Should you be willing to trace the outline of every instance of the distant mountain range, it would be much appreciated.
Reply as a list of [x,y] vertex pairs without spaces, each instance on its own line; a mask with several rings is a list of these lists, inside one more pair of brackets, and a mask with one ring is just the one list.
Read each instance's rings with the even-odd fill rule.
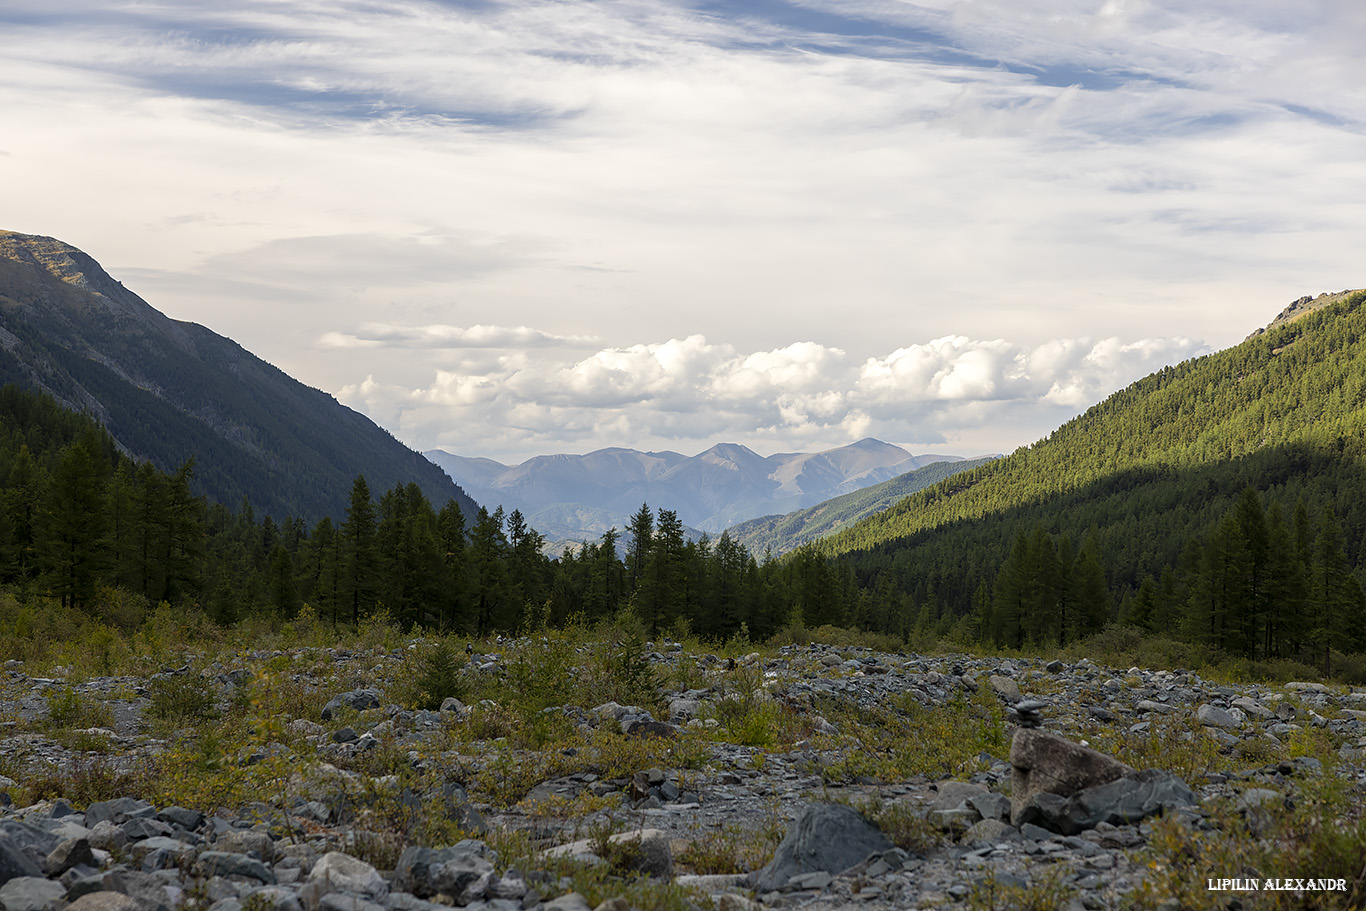
[[620,527],[643,504],[675,511],[686,526],[712,534],[757,516],[798,510],[879,483],[933,463],[957,463],[959,456],[914,455],[903,448],[872,439],[817,453],[784,453],[765,457],[742,445],[723,442],[691,458],[672,451],[646,452],[610,447],[583,455],[546,455],[511,466],[488,459],[463,457],[438,449],[423,453],[480,502],[522,511],[532,526],[552,540],[577,540],[597,536],[612,526]]
[[235,508],[247,496],[257,512],[279,517],[296,516],[312,522],[326,515],[342,520],[355,476],[363,473],[375,498],[396,485],[416,482],[437,509],[453,498],[472,521],[477,505],[437,467],[366,418],[325,393],[305,386],[231,341],[199,325],[170,319],[111,277],[88,254],[52,238],[0,231],[0,382],[45,391],[70,408],[91,412],[125,451],[168,472],[195,457],[194,491]]

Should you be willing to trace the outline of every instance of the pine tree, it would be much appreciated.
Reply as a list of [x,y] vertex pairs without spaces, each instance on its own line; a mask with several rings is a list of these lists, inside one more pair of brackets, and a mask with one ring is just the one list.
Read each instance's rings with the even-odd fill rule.
[[64,606],[84,606],[93,598],[100,572],[107,563],[106,516],[104,499],[105,487],[100,467],[85,444],[78,442],[67,446],[52,479],[42,517],[40,546],[50,585]]
[[343,597],[350,607],[352,623],[358,625],[362,616],[368,614],[375,606],[378,563],[376,544],[376,513],[368,486],[363,475],[358,475],[353,484],[346,518],[341,527],[343,579]]
[[626,569],[627,575],[627,595],[635,593],[642,583],[644,577],[647,558],[651,550],[654,525],[654,518],[647,504],[642,504],[641,508],[631,519],[626,529],[627,541]]

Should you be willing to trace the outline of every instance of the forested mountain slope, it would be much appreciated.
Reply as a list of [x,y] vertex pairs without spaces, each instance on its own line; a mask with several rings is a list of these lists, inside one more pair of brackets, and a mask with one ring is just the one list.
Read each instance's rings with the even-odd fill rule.
[[[959,474],[819,543],[821,551],[853,567],[864,589],[900,594],[902,623],[912,610],[944,619],[973,612],[986,623],[1011,566],[1024,573],[1026,588],[1065,590],[1065,576],[1085,564],[1092,584],[1107,588],[1112,619],[1116,603],[1129,612],[1139,594],[1150,601],[1157,581],[1176,587],[1162,594],[1172,623],[1193,610],[1193,587],[1209,580],[1215,547],[1234,547],[1237,560],[1264,560],[1247,570],[1265,595],[1271,566],[1263,537],[1289,533],[1300,559],[1296,575],[1342,556],[1344,571],[1360,571],[1366,550],[1366,293],[1354,292],[1339,302],[1263,332],[1230,349],[1161,370],[1120,391],[1036,443],[995,462]],[[1108,620],[1100,591],[1090,625]],[[1005,637],[1006,641],[1032,638],[1026,629]],[[1044,579],[1029,566],[1032,551],[1037,570],[1060,578]]]
[[907,496],[952,476],[992,461],[994,456],[977,459],[937,462],[905,473],[884,482],[827,500],[814,506],[782,515],[769,515],[743,522],[729,529],[731,536],[751,552],[761,554],[770,551],[775,555],[785,554],[807,543],[849,527],[864,518],[888,508]]
[[194,457],[193,490],[235,507],[245,496],[263,513],[316,520],[326,514],[341,515],[354,477],[362,473],[376,491],[413,481],[437,505],[452,499],[471,517],[478,508],[446,474],[369,420],[319,390],[305,386],[233,342],[197,324],[169,319],[112,278],[88,255],[55,239],[0,231],[0,381],[45,391],[69,407],[91,412],[126,452],[170,472]]

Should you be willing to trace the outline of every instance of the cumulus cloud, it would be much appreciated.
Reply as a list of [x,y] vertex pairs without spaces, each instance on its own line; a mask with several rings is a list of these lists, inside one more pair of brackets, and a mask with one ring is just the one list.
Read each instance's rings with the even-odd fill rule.
[[1117,339],[1062,339],[1031,347],[1004,341],[946,337],[900,348],[885,356],[859,360],[838,349],[806,341],[767,351],[746,352],[696,336],[598,351],[568,363],[545,357],[509,357],[480,377],[439,370],[430,386],[415,388],[379,384],[371,378],[342,390],[341,400],[416,435],[468,452],[470,440],[479,440],[479,451],[512,450],[552,437],[569,446],[581,440],[598,445],[640,445],[639,440],[673,441],[678,445],[729,438],[779,448],[796,448],[821,441],[836,444],[871,434],[905,443],[932,444],[953,439],[1007,413],[1042,436],[1063,416],[1076,412],[1155,367],[1207,352],[1205,345],[1186,338],[1154,338],[1125,343]]

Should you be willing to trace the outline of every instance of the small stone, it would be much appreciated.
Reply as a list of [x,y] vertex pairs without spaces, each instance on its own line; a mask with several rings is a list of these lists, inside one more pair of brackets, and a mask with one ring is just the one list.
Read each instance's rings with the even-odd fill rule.
[[1013,679],[999,675],[992,675],[989,679],[990,685],[997,694],[1010,703],[1018,703],[1021,699],[1021,693],[1018,685]]

